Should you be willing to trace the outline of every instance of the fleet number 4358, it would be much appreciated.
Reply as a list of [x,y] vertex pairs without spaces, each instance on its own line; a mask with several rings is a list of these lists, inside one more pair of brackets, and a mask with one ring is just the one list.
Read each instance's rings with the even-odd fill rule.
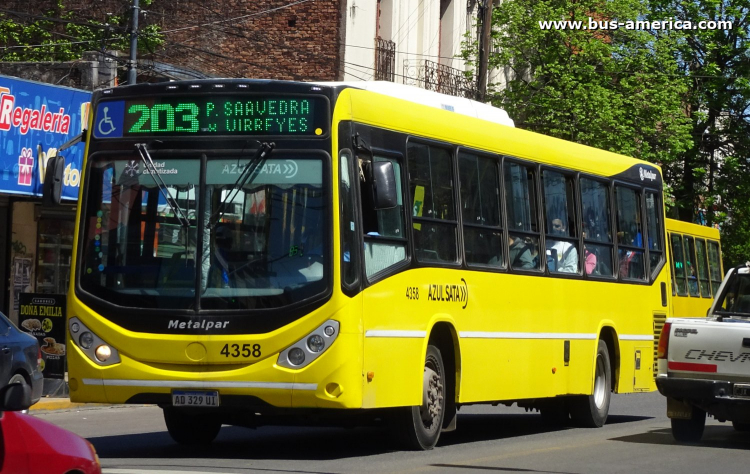
[[261,355],[261,348],[260,344],[225,344],[220,352],[220,353],[226,357],[231,357],[235,358],[242,357],[246,358],[250,357],[259,358]]

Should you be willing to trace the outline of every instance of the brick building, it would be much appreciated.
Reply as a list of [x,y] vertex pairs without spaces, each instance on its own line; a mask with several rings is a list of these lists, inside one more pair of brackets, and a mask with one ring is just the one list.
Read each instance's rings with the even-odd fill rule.
[[[312,81],[351,80],[384,80],[410,84],[455,95],[473,96],[473,81],[465,63],[460,57],[461,45],[467,33],[474,33],[478,0],[217,0],[211,3],[194,0],[140,0],[138,74],[150,75],[154,64],[168,64],[207,76],[262,78]],[[133,0],[62,0],[63,10],[52,0],[9,0],[4,8],[15,13],[2,14],[18,22],[33,22],[45,17],[56,19],[43,27],[55,32],[43,41],[64,43],[75,37],[76,27],[90,22],[109,23],[93,41],[80,38],[88,50],[121,50],[116,60],[124,78],[129,45],[128,21]],[[156,26],[161,41],[149,41],[149,32]]]

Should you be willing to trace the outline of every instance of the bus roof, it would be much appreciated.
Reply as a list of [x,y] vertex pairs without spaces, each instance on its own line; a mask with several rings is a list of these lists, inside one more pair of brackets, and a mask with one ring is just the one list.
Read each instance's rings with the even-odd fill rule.
[[676,232],[706,238],[718,240],[720,239],[720,233],[718,229],[711,227],[679,220],[668,218],[665,221],[667,232]]
[[514,123],[505,110],[474,100],[462,97],[458,97],[424,89],[414,86],[385,81],[347,81],[343,82],[319,82],[318,85],[334,87],[339,86],[357,88],[424,105],[461,114],[504,125],[514,127]]

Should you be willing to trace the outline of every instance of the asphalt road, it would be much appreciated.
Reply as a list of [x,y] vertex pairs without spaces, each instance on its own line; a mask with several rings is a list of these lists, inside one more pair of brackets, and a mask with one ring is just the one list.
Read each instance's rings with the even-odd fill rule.
[[471,406],[460,409],[457,432],[444,434],[435,449],[427,452],[407,452],[395,450],[386,432],[373,428],[310,428],[264,427],[255,430],[225,426],[212,446],[198,449],[176,445],[167,434],[160,409],[150,406],[128,407],[105,407],[34,413],[40,417],[88,438],[96,448],[106,474],[158,473],[169,474],[190,472],[231,473],[267,472],[272,473],[404,473],[439,472],[456,473],[503,472],[567,474],[580,473],[746,473],[750,464],[750,436],[733,430],[731,424],[709,419],[703,439],[698,445],[680,445],[673,440],[665,410],[665,399],[657,392],[648,394],[614,395],[607,424],[600,429],[551,428],[543,423],[539,414],[512,407]]

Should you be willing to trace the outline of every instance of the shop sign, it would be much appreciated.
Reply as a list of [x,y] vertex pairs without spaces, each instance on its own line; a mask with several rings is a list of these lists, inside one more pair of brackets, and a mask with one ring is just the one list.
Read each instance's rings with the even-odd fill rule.
[[19,327],[39,340],[43,362],[42,371],[45,378],[60,379],[64,378],[65,370],[65,356],[66,352],[65,337],[66,318],[65,314],[66,302],[66,296],[61,294],[21,293],[19,305]]
[[[87,91],[23,80],[0,75],[0,193],[41,196],[47,160],[54,155],[59,147],[79,134],[87,127],[91,93]],[[61,153],[65,158],[63,177],[63,198],[77,200],[81,173],[84,144],[80,142]]]

